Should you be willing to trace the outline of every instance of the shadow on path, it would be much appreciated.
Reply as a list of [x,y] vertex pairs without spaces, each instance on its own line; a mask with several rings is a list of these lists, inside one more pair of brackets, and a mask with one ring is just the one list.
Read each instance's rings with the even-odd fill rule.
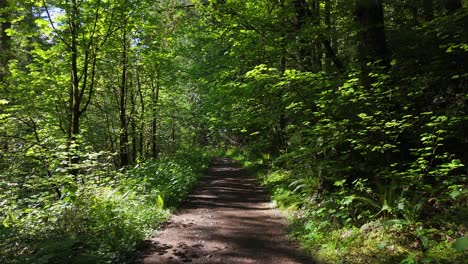
[[202,178],[194,193],[189,196],[189,201],[176,213],[172,217],[165,227],[156,237],[146,241],[144,248],[137,263],[159,263],[163,264],[178,263],[216,263],[231,264],[258,263],[263,264],[304,263],[315,263],[313,260],[301,253],[297,245],[287,238],[286,225],[285,221],[277,210],[272,208],[268,194],[235,160],[216,158],[212,166]]

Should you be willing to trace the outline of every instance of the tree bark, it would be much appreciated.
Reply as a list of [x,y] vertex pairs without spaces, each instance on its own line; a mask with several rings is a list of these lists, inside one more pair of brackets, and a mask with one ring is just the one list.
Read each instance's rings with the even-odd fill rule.
[[450,14],[461,8],[462,8],[462,4],[461,0],[445,0],[445,7],[448,13]]
[[4,81],[5,77],[7,76],[9,72],[8,68],[8,64],[11,58],[11,38],[7,32],[11,27],[10,17],[9,4],[7,0],[0,0],[0,20],[2,21],[0,24],[0,83]]
[[[314,38],[313,41],[314,48],[313,49],[314,51],[311,59],[312,69],[315,73],[322,70],[322,60],[323,54],[322,43],[321,43],[319,38]],[[312,25],[318,29],[320,30],[321,19],[320,0],[316,0],[312,1],[312,14],[311,12],[312,18]]]
[[145,120],[145,104],[144,97],[142,92],[142,88],[140,76],[138,72],[139,70],[137,66],[137,71],[136,76],[137,74],[137,80],[138,94],[140,101],[140,117],[139,138],[139,146],[138,150],[139,154],[141,157],[145,157],[144,144],[144,140]]
[[175,112],[172,112],[171,119],[171,147],[170,151],[171,153],[175,153],[176,151],[176,139],[175,128],[176,130],[175,123]]
[[[331,7],[331,0],[325,0],[324,7],[324,18],[326,29],[326,35],[323,41],[322,41],[324,45],[326,51],[325,56],[325,63],[324,65],[326,69],[329,69],[331,65],[331,62],[330,64],[332,58],[328,49],[332,49],[330,50],[333,51],[333,49],[331,45],[332,41],[332,34]],[[328,43],[328,47],[326,46]]]
[[79,156],[77,152],[78,140],[78,136],[80,132],[80,108],[81,100],[80,96],[78,60],[78,35],[80,22],[78,21],[79,15],[78,3],[74,0],[72,0],[70,8],[70,15],[69,27],[71,39],[69,48],[71,53],[71,75],[70,79],[71,85],[69,103],[70,107],[69,116],[68,139],[68,151],[70,167],[70,174],[75,176],[78,175],[78,170],[75,166],[79,163]]
[[[0,87],[0,93],[4,89],[6,89],[7,85],[4,86],[2,85],[5,81],[5,78],[8,76],[9,72],[8,66],[9,62],[12,57],[11,50],[11,39],[7,32],[11,27],[10,16],[9,4],[7,0],[0,0],[0,21],[2,21],[0,24],[0,84],[3,87]],[[3,160],[4,153],[8,153],[9,147],[8,140],[3,141],[5,142],[0,143],[0,164]],[[1,107],[0,109],[0,114],[4,113]]]
[[434,17],[434,4],[433,0],[423,0],[423,17],[424,21],[431,21]]
[[[137,129],[137,122],[135,113],[136,111],[136,96],[133,90],[133,88],[130,92],[131,103],[131,107],[130,120],[129,120],[131,127],[131,149],[130,162],[135,162],[137,158],[137,148],[138,144]],[[130,87],[133,87],[132,82],[130,82]]]
[[313,67],[313,63],[314,49],[315,47],[308,42],[306,36],[301,32],[306,24],[308,18],[312,16],[311,12],[305,0],[296,0],[293,2],[296,14],[295,31],[295,39],[296,37],[298,47],[297,48],[298,56],[297,54],[298,62],[299,66],[304,70],[308,71],[312,71]]
[[369,70],[368,63],[376,63],[381,66],[385,66],[388,64],[387,57],[387,50],[385,33],[384,28],[384,18],[382,0],[356,0],[355,7],[358,35],[359,39],[358,44],[358,48],[359,60],[361,67],[362,76],[361,80],[364,86],[369,88],[372,81],[369,76]]
[[160,79],[159,81],[160,76],[159,67],[156,70],[156,83],[154,83],[154,79],[152,77],[151,83],[152,81],[152,114],[151,129],[152,133],[151,138],[151,153],[153,158],[157,158],[157,157],[159,153],[159,147],[157,139],[157,106],[159,98],[160,84]]
[[126,37],[127,39],[126,28],[125,24],[123,29],[122,48],[122,60],[121,58],[122,68],[121,79],[119,104],[120,134],[119,152],[120,162],[120,167],[124,167],[128,165],[129,160],[128,155],[128,129],[126,108],[127,86],[127,44]]
[[[68,28],[67,32],[63,34],[57,31],[56,38],[66,46],[67,50],[70,54],[70,79],[67,117],[68,121],[66,128],[66,132],[68,141],[68,161],[70,165],[70,173],[75,176],[79,173],[75,165],[79,163],[79,155],[77,152],[80,129],[80,116],[85,113],[90,102],[94,91],[98,47],[103,45],[106,40],[108,35],[103,37],[99,44],[96,35],[98,31],[97,27],[100,15],[100,0],[97,1],[97,6],[93,13],[92,24],[92,31],[88,32],[82,32],[85,13],[83,5],[84,0],[73,0],[64,2],[62,7],[65,13],[66,19],[64,20]],[[51,28],[56,32],[55,24],[47,6],[44,0],[44,8],[50,23]],[[109,34],[109,28],[107,33]]]
[[[332,50],[330,39],[322,34],[319,34],[315,39],[305,36],[302,31],[309,21],[313,27],[320,27],[321,19],[320,4],[320,0],[313,0],[310,7],[306,0],[295,0],[293,4],[296,14],[295,32],[298,43],[298,61],[303,70],[316,72],[322,70],[322,59],[324,48],[325,50],[325,54],[332,59],[336,66],[340,69],[342,68],[342,64],[336,56],[336,53]],[[330,3],[328,0],[328,8],[330,8]]]

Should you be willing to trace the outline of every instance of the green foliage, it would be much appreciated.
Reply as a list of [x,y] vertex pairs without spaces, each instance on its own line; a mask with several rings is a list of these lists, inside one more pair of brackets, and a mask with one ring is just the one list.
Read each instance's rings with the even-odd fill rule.
[[[2,263],[95,263],[120,262],[147,236],[156,228],[166,220],[169,215],[169,209],[178,204],[184,199],[196,182],[198,173],[206,167],[211,156],[210,152],[193,150],[188,154],[179,154],[139,164],[134,168],[123,173],[111,174],[103,174],[96,170],[87,175],[88,179],[100,179],[94,183],[72,185],[62,190],[62,198],[58,199],[47,192],[39,192],[34,196],[17,200],[6,200],[8,204],[3,204],[2,219],[3,224],[0,231],[2,250],[1,259]],[[16,195],[21,194],[20,190],[16,190]]]
[[[446,108],[432,107],[421,107],[427,96],[433,100],[438,97],[447,98],[451,96],[450,91],[434,91],[410,76],[401,78],[404,74],[398,70],[404,66],[394,62],[391,71],[376,66],[370,75],[373,79],[372,90],[359,84],[359,73],[351,71],[346,79],[341,80],[325,74],[295,73],[287,72],[280,77],[262,66],[248,73],[249,77],[272,90],[279,89],[283,92],[282,105],[288,123],[284,130],[289,144],[271,164],[276,171],[264,177],[264,182],[272,191],[275,200],[279,201],[280,207],[297,210],[299,225],[297,234],[310,249],[316,243],[330,246],[330,251],[343,250],[340,261],[347,258],[344,254],[360,243],[365,243],[366,236],[359,236],[351,244],[329,245],[320,233],[325,234],[331,230],[347,230],[355,226],[364,226],[370,221],[389,223],[393,226],[399,226],[397,230],[380,230],[401,249],[386,251],[389,264],[395,261],[413,262],[428,261],[448,262],[461,260],[463,256],[450,249],[454,236],[445,234],[447,229],[454,233],[465,234],[464,221],[460,213],[466,212],[466,203],[461,200],[459,195],[466,192],[466,156],[458,146],[466,146],[466,103],[456,104]],[[324,260],[336,259],[331,254],[315,247],[314,251],[324,255]],[[415,236],[421,244],[415,248],[409,243]],[[374,247],[368,251],[376,253],[379,247]],[[353,254],[350,259],[356,260],[357,256]]]
[[[153,199],[156,205],[163,205],[167,208],[175,207],[184,200],[196,183],[198,178],[198,174],[209,162],[207,156],[203,156],[203,152],[193,152],[189,154],[179,154],[175,156],[167,157],[162,158],[156,161],[150,161],[136,165],[134,169],[128,171],[121,184],[127,188],[138,191],[142,195],[148,195],[149,199]],[[188,156],[192,158],[187,159]]]
[[[286,69],[281,73],[278,63],[262,59],[249,69],[240,72],[245,78],[242,83],[229,81],[222,87],[237,87],[237,99],[231,108],[236,112],[236,119],[223,127],[232,129],[232,134],[243,133],[241,137],[251,161],[264,161],[261,157],[267,153],[272,157],[268,162],[273,171],[263,178],[279,207],[296,210],[297,232],[308,248],[326,254],[323,260],[359,262],[378,261],[371,256],[384,256],[388,263],[402,262],[460,262],[464,257],[451,249],[454,239],[466,233],[466,197],[467,158],[466,153],[467,115],[466,92],[466,29],[466,9],[451,15],[437,17],[432,21],[404,29],[411,23],[408,16],[400,15],[398,11],[408,11],[406,2],[385,3],[389,13],[389,44],[393,49],[392,60],[386,67],[378,63],[368,63],[371,85],[365,87],[361,85],[362,74],[350,62],[346,73],[338,75],[332,71],[299,71],[301,67],[292,61],[302,55],[288,45],[286,49]],[[351,241],[340,238],[342,230],[365,226],[370,223],[378,223],[375,231],[352,237]],[[297,33],[295,46],[305,36]],[[387,239],[375,244],[375,236]],[[325,250],[317,249],[317,245],[324,245]],[[353,52],[343,52],[352,57]],[[348,242],[340,244],[341,239]]]
[[464,252],[468,247],[468,238],[466,237],[460,237],[462,238],[458,238],[453,245],[453,248],[457,250],[459,252]]
[[[116,262],[167,215],[167,210],[182,202],[207,162],[207,154],[197,151],[199,145],[223,149],[254,171],[258,171],[278,206],[294,213],[294,233],[325,262],[378,262],[374,256],[384,256],[389,263],[448,262],[458,261],[465,253],[467,202],[467,67],[467,10],[463,8],[447,12],[438,1],[383,1],[384,20],[385,34],[381,44],[388,46],[388,54],[372,54],[381,61],[362,61],[362,45],[372,50],[373,38],[362,38],[363,29],[356,26],[355,1],[273,1],[265,0],[195,1],[185,6],[185,1],[76,1],[75,9],[60,1],[8,1],[9,7],[2,10],[2,55],[0,90],[0,215],[1,261],[56,263]],[[79,132],[70,132],[72,115],[79,117]],[[80,106],[78,114],[70,112],[74,102]],[[78,74],[77,80],[70,77],[71,70]],[[73,95],[73,86],[81,92]]]
[[79,263],[116,261],[124,257],[126,253],[134,249],[136,243],[142,240],[154,228],[163,222],[168,217],[168,212],[158,207],[148,198],[140,196],[135,190],[122,193],[118,190],[100,187],[89,191],[77,197],[73,204],[61,204],[61,210],[50,217],[57,218],[48,233],[39,235],[32,244],[34,251],[28,256],[19,256],[19,261],[37,263],[61,263],[66,262]]

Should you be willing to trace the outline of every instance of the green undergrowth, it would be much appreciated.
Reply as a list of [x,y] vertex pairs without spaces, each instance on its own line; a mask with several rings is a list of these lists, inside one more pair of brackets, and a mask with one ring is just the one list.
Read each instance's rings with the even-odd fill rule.
[[3,206],[1,215],[3,223],[0,227],[0,263],[123,263],[140,242],[167,219],[172,209],[182,202],[196,183],[199,175],[208,165],[212,155],[207,152],[192,150],[183,154],[178,154],[140,163],[134,167],[121,172],[101,175],[92,182],[89,176],[87,182],[74,184],[62,189],[63,197],[58,199],[48,192],[40,192],[31,197],[9,201],[8,207]]
[[270,191],[275,204],[286,213],[290,220],[291,233],[314,258],[320,263],[466,263],[468,259],[466,240],[466,228],[462,225],[452,222],[442,222],[444,216],[432,222],[412,221],[403,217],[397,218],[387,214],[362,216],[358,221],[350,220],[349,215],[357,212],[351,212],[351,201],[345,199],[336,193],[320,194],[316,192],[307,193],[299,191],[300,186],[292,180],[291,171],[281,170],[259,173],[259,178]]
[[[359,197],[355,195],[356,190],[363,187],[356,183],[353,189],[345,186],[345,181],[337,181],[332,190],[314,190],[306,187],[313,184],[314,178],[297,171],[282,169],[274,167],[274,159],[269,156],[254,156],[246,149],[234,148],[228,151],[229,156],[238,160],[254,172],[261,183],[269,190],[274,204],[286,214],[290,223],[290,233],[318,263],[467,263],[468,257],[465,221],[463,215],[467,214],[464,202],[468,195],[464,192],[458,196],[456,200],[452,201],[452,209],[431,219],[425,218],[421,208],[417,204],[405,207],[401,204],[395,208],[390,204],[374,202],[375,209],[369,208],[368,204],[373,202],[365,197]],[[386,200],[390,200],[391,193],[387,192]]]
[[271,160],[269,155],[263,155],[260,157],[256,157],[258,156],[252,154],[252,152],[245,148],[237,147],[230,147],[223,155],[238,161],[241,162],[244,167],[254,174],[258,174],[262,172],[267,170],[270,164]]

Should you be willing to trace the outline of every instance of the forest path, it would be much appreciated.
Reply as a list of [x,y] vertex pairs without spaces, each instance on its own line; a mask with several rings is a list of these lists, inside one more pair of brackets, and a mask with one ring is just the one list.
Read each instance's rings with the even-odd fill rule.
[[198,187],[189,197],[189,202],[173,215],[163,230],[155,237],[146,241],[145,247],[139,254],[137,263],[153,264],[158,263],[164,264],[175,263],[203,263],[244,264],[248,263],[271,264],[314,263],[314,261],[302,254],[296,244],[287,237],[286,222],[277,209],[273,208],[267,193],[258,183],[241,165],[230,159],[217,158],[211,167],[201,179]]

